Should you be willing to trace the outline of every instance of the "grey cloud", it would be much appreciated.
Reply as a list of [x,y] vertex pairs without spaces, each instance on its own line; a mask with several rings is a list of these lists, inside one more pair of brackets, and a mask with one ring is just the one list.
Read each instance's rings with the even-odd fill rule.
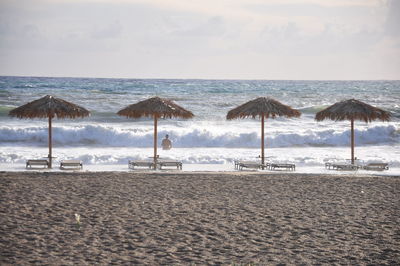
[[13,32],[11,24],[9,22],[1,21],[0,22],[0,38],[5,36],[8,35],[13,34]]
[[260,34],[260,38],[251,48],[263,53],[281,53],[287,55],[313,56],[337,54],[356,53],[366,51],[379,42],[382,37],[381,33],[362,28],[355,32],[348,32],[336,25],[326,23],[323,31],[312,35],[305,35],[301,33],[301,30],[295,22],[289,22],[286,26],[280,27],[275,27],[267,26]]
[[261,4],[244,5],[244,7],[252,12],[263,14],[293,17],[301,16],[320,17],[333,17],[331,16],[340,17],[351,17],[364,14],[369,13],[371,8],[369,6],[357,5],[329,6],[325,6],[317,4],[304,3],[294,4],[278,4],[274,3],[272,4],[265,3]]
[[142,50],[149,54],[163,56],[185,57],[190,56],[218,56],[226,52],[227,48],[226,41],[228,31],[224,20],[220,17],[211,17],[198,14],[175,14],[172,16],[162,16],[158,23],[163,22],[158,29],[149,30],[146,36],[137,36],[136,43],[140,43]]
[[119,21],[117,21],[100,28],[96,28],[92,33],[91,35],[93,38],[100,39],[113,39],[121,36],[122,31],[122,27]]
[[22,23],[24,24],[16,23],[12,24],[7,22],[0,24],[0,47],[4,50],[15,50],[28,49],[32,50],[45,49],[44,47],[46,46],[48,40],[43,32],[39,26],[35,24],[31,23]]
[[22,32],[21,32],[23,36],[28,38],[31,39],[36,39],[41,38],[42,34],[41,34],[39,29],[38,26],[37,26],[33,24],[25,24],[22,28]]
[[177,30],[173,32],[174,35],[195,37],[214,36],[219,36],[225,33],[225,27],[223,19],[220,17],[211,17],[213,18],[209,18],[206,22],[198,23],[197,25],[193,25],[187,26],[183,29]]
[[[318,6],[290,5],[263,6],[251,7],[255,18],[247,17],[249,9],[245,10],[246,17],[226,16],[216,13],[214,17],[206,13],[169,8],[153,3],[130,3],[126,1],[100,1],[95,4],[91,2],[33,0],[23,5],[16,1],[9,0],[7,6],[0,4],[0,61],[3,65],[3,74],[37,73],[67,75],[113,75],[140,75],[172,77],[203,77],[208,74],[214,77],[222,77],[231,69],[237,72],[237,77],[256,77],[252,74],[264,73],[263,67],[271,66],[271,70],[280,65],[287,77],[300,76],[303,69],[297,69],[295,60],[300,65],[308,65],[310,69],[320,70],[309,65],[324,63],[324,57],[344,58],[343,63],[349,63],[349,57],[374,63],[372,59],[379,58],[379,52],[385,51],[386,46],[374,45],[383,34],[383,26],[378,33],[367,27],[375,21],[381,21],[384,9],[380,9],[375,12],[370,7],[330,8]],[[399,0],[391,1],[385,26],[386,37],[399,35]],[[299,23],[298,16],[308,16],[325,25],[325,29],[316,34],[304,28]],[[272,22],[260,33],[259,15],[264,16],[276,15],[289,21],[285,26]],[[326,69],[327,76],[335,77],[342,73],[340,68]],[[391,67],[387,67],[377,74],[386,72]]]
[[388,12],[385,25],[385,33],[391,36],[400,37],[400,1],[398,0],[390,0],[388,3]]

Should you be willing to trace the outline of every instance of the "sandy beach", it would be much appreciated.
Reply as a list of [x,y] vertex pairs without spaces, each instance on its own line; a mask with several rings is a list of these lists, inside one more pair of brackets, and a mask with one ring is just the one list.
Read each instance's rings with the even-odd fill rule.
[[[400,261],[400,178],[387,176],[347,176],[294,174],[248,173],[150,173],[106,172],[102,173],[0,172],[0,237],[0,261],[1,265],[16,264],[22,265],[33,264],[48,265],[138,264],[157,265],[162,264],[189,265],[221,264],[225,265],[253,263],[259,265],[284,263],[291,264],[387,264],[398,265]],[[80,225],[76,222],[75,213],[80,215]]]

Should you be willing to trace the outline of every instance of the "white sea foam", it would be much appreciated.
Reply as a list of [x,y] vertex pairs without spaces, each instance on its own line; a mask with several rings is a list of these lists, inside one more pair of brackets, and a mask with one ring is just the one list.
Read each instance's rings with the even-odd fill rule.
[[[151,127],[134,129],[97,125],[86,125],[84,126],[57,126],[53,128],[53,141],[56,146],[93,146],[116,147],[153,147],[153,132]],[[200,128],[197,126],[190,128],[164,127],[159,130],[159,136],[170,135],[175,147],[185,148],[192,147],[221,147],[244,148],[255,148],[260,146],[260,134],[258,129],[250,128],[244,131],[239,127],[235,130],[232,126],[227,128],[221,127]],[[350,139],[350,129],[339,130],[325,129],[306,130],[294,132],[278,130],[268,131],[266,135],[266,142],[269,147],[314,146],[348,146]],[[27,127],[21,128],[2,126],[0,130],[0,144],[15,144],[37,146],[47,145],[48,127]],[[400,133],[396,125],[386,125],[372,126],[355,130],[357,146],[391,144],[400,143]]]

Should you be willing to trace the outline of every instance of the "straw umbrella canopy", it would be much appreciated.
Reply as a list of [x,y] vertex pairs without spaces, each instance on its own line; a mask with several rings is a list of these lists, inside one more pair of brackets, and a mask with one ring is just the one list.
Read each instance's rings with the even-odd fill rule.
[[363,121],[367,123],[374,120],[389,121],[392,115],[388,112],[378,108],[357,100],[353,99],[345,100],[336,103],[321,111],[316,114],[315,118],[318,122],[326,119],[330,119],[336,121],[351,120],[351,161],[354,165],[354,148],[355,144],[354,137],[354,121],[357,120]]
[[118,115],[136,119],[143,117],[150,117],[154,119],[154,166],[156,169],[157,157],[157,123],[158,119],[163,118],[170,118],[177,117],[187,119],[191,118],[195,115],[191,112],[178,105],[170,100],[157,97],[153,97],[134,104],[132,104],[121,110],[117,113]]
[[48,156],[49,162],[49,168],[53,167],[52,166],[52,119],[56,117],[59,118],[75,118],[79,117],[82,118],[90,115],[90,112],[84,108],[64,100],[48,95],[37,100],[33,101],[14,109],[9,112],[9,115],[13,117],[34,119],[32,118],[48,118],[49,127],[48,130],[48,142],[49,152]]
[[260,97],[255,99],[241,105],[229,111],[226,118],[229,120],[241,118],[245,118],[250,117],[254,119],[257,117],[261,117],[261,161],[263,165],[265,161],[264,148],[264,120],[270,118],[274,118],[282,116],[290,118],[291,117],[298,117],[302,114],[299,111],[294,109],[289,106],[285,105],[274,99],[267,97]]

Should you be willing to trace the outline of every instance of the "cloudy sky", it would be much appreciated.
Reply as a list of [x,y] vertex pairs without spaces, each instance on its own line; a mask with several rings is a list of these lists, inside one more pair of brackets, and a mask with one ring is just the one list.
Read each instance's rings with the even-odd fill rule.
[[83,77],[166,78],[245,79],[319,79],[400,79],[400,0],[0,0],[0,75]]

